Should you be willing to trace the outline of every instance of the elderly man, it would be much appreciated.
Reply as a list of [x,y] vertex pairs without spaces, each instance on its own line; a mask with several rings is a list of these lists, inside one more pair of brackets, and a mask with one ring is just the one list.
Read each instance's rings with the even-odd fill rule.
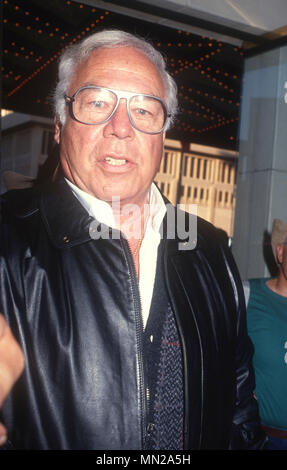
[[256,384],[255,392],[258,400],[260,416],[264,430],[269,438],[269,449],[274,450],[287,450],[287,408],[286,404],[287,386],[287,259],[287,223],[279,219],[273,219],[271,242],[273,254],[278,266],[278,273],[277,277],[252,279],[244,282],[247,308],[247,321],[248,331],[254,346],[255,351],[253,360],[255,372]]
[[1,271],[0,306],[7,317],[25,353],[26,370],[5,404],[3,411],[13,447],[24,449],[257,449],[264,447],[265,437],[258,423],[257,405],[252,394],[254,385],[251,365],[252,351],[246,331],[244,297],[240,279],[229,251],[214,227],[202,220],[197,220],[197,243],[192,242],[190,219],[169,206],[152,182],[162,159],[165,134],[176,113],[176,86],[166,70],[163,58],[150,44],[130,34],[112,30],[95,34],[65,51],[60,61],[59,80],[55,93],[56,112],[55,138],[60,147],[60,170],[57,180],[42,187],[7,193],[3,201],[3,217],[0,266]]

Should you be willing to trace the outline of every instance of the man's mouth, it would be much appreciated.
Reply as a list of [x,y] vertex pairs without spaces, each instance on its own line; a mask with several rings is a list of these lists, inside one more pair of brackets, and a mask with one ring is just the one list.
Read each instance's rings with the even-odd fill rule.
[[110,157],[106,157],[105,160],[108,164],[115,166],[120,166],[126,164],[127,161],[124,159],[117,159]]

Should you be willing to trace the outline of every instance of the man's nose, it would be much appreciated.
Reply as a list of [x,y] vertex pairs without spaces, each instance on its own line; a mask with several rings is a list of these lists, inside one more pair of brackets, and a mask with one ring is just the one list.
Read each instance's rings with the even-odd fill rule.
[[127,108],[127,103],[125,99],[121,99],[116,111],[114,114],[105,125],[104,134],[107,137],[113,135],[121,139],[129,138],[133,137],[134,133],[134,129],[129,119]]

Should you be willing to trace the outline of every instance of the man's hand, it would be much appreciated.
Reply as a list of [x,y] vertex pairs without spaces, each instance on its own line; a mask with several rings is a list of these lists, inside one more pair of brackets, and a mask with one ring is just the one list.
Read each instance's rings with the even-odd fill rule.
[[[13,336],[9,327],[4,317],[0,313],[0,408],[2,405],[4,400],[7,396],[15,382],[19,377],[24,367],[24,356],[18,344]],[[7,431],[1,422],[0,424],[0,445],[3,445],[7,438]]]

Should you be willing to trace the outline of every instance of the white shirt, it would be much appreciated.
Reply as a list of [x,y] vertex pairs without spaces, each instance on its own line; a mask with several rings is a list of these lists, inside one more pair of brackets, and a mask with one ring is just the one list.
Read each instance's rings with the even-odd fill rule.
[[[146,223],[144,237],[142,241],[139,253],[139,289],[141,301],[143,323],[145,328],[148,318],[153,292],[156,271],[157,259],[157,252],[160,241],[160,227],[166,212],[166,206],[160,193],[155,184],[152,183],[149,198],[149,214]],[[98,222],[102,223],[112,228],[116,228],[116,224],[111,205],[85,192],[66,179],[72,191],[90,215],[95,218]]]

